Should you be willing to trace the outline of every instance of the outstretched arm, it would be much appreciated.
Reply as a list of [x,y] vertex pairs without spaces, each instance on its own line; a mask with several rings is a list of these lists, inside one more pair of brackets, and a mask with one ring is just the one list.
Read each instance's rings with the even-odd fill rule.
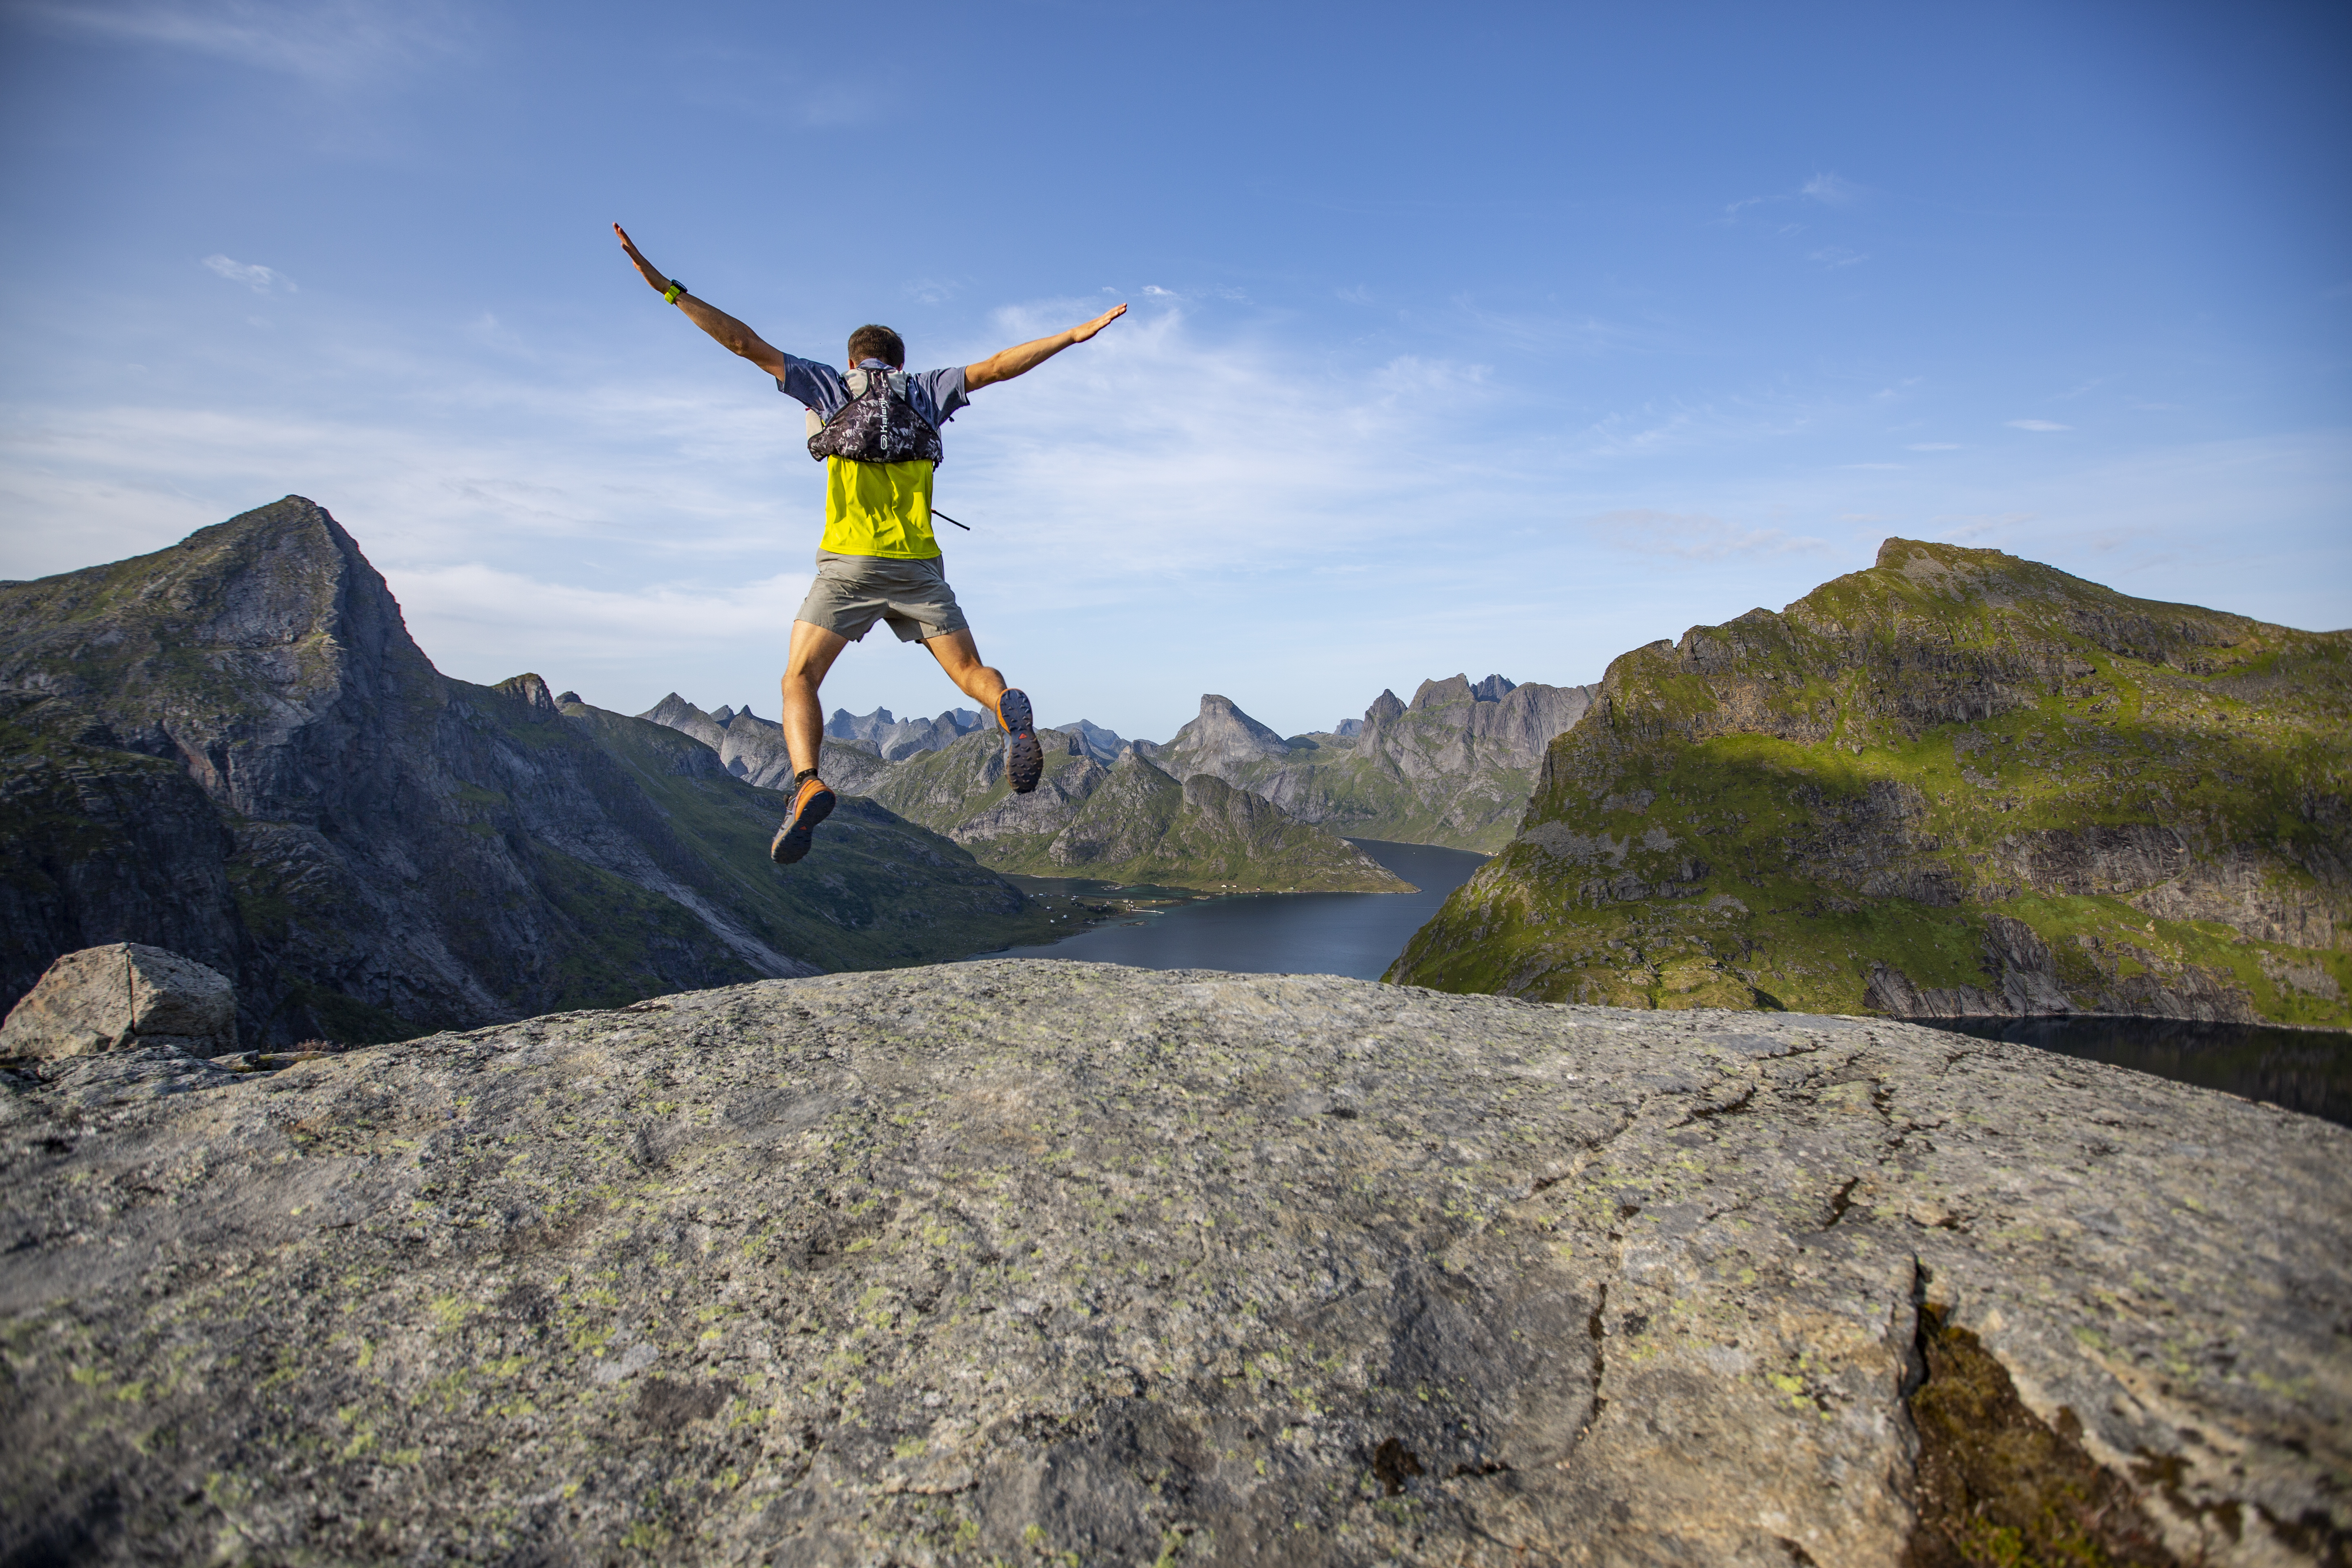
[[[785,371],[784,356],[745,324],[681,289],[675,300],[679,309],[698,326],[731,353],[752,363],[771,375],[782,380]],[[617,222],[613,227],[629,258],[654,290],[667,295],[675,281],[663,276],[642,254]]]
[[1008,348],[982,361],[966,367],[966,387],[969,391],[1020,375],[1072,344],[1087,341],[1128,310],[1124,302],[1094,320],[1060,333]]

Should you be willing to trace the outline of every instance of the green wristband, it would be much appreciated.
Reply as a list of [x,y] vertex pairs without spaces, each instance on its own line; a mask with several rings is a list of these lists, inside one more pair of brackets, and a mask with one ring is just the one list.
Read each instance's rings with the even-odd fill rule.
[[687,291],[686,287],[674,279],[663,296],[666,302],[675,304],[679,297]]

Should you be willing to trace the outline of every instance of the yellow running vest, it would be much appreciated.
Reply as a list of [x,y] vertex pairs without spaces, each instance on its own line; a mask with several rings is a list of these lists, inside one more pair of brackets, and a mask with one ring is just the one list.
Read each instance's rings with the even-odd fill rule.
[[904,559],[929,559],[941,555],[931,527],[930,511],[934,463],[922,458],[885,464],[826,458],[825,524],[820,547],[835,553]]

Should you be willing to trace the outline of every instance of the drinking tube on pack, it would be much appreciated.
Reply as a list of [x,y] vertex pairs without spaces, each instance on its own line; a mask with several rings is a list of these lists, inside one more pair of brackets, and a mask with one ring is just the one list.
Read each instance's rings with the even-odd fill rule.
[[962,523],[932,507],[930,510],[931,516],[947,521],[967,531],[972,531],[969,526]]

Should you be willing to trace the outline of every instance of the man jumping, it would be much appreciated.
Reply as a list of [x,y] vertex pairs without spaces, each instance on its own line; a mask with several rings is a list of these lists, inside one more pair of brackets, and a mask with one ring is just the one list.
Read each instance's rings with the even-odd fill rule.
[[933,470],[943,456],[940,427],[982,387],[1018,376],[1072,344],[1087,341],[1127,310],[1124,303],[1078,327],[1004,350],[973,365],[906,374],[903,341],[887,326],[861,326],[847,341],[848,374],[778,351],[741,322],[708,304],[657,271],[615,223],[621,245],[647,283],[719,343],[773,377],[780,391],[805,405],[809,452],[826,468],[825,521],[814,582],[793,623],[782,691],[782,727],[796,773],[791,807],[771,847],[778,864],[796,863],[809,852],[814,829],[831,813],[837,798],[817,775],[823,733],[820,684],[839,653],[882,618],[902,641],[921,641],[961,690],[993,713],[1007,739],[1006,772],[1014,793],[1034,791],[1044,768],[1030,699],[980,660],[974,640],[944,574],[942,554],[931,531]]

